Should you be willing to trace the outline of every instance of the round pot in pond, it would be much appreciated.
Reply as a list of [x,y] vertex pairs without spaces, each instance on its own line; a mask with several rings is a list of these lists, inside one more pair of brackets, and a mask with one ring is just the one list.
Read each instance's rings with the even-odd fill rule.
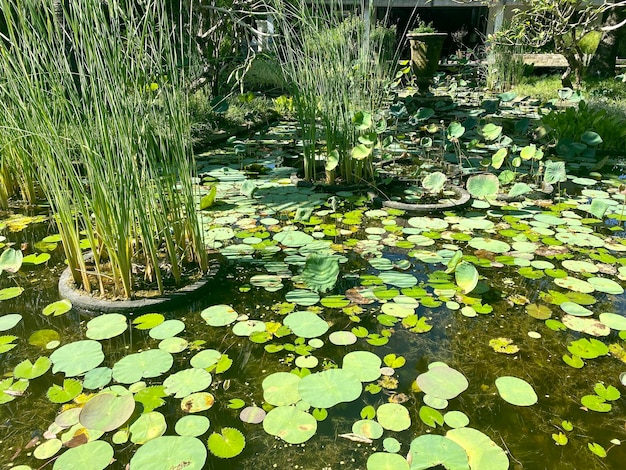
[[417,83],[420,90],[427,90],[432,78],[436,72],[444,43],[448,33],[434,33],[408,33],[406,36],[410,43],[411,55],[411,64],[412,70],[417,78]]
[[424,197],[422,200],[413,198],[383,199],[372,193],[368,193],[375,204],[383,207],[403,210],[415,213],[433,213],[462,208],[470,202],[471,197],[467,190],[461,187],[449,184],[439,197]]
[[[158,311],[183,305],[192,301],[214,284],[213,282],[219,269],[219,264],[217,260],[209,262],[209,271],[203,276],[196,279],[191,279],[184,285],[179,288],[169,290],[161,295],[147,295],[133,299],[121,300],[98,297],[85,291],[74,283],[71,273],[70,268],[65,269],[61,275],[58,285],[59,293],[61,297],[70,301],[73,308],[86,312],[97,313],[141,313],[149,311]],[[91,260],[89,252],[85,257],[86,261]]]

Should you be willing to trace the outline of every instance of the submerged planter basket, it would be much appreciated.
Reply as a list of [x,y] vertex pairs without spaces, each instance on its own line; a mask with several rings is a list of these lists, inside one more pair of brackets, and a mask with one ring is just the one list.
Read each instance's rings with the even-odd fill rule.
[[119,313],[140,313],[148,311],[155,311],[178,306],[191,301],[209,287],[219,269],[219,263],[215,261],[209,263],[209,271],[200,279],[170,293],[155,297],[126,300],[110,300],[96,297],[78,288],[74,282],[69,268],[65,269],[61,275],[58,286],[60,297],[70,300],[73,308],[88,312],[108,313],[112,312]]
[[458,186],[452,185],[448,185],[446,189],[454,192],[454,197],[450,198],[444,199],[437,203],[426,203],[422,204],[418,203],[408,203],[399,201],[387,200],[381,200],[370,193],[375,203],[379,204],[383,207],[398,209],[418,213],[431,213],[454,209],[462,207],[469,203],[471,197],[468,191]]
[[412,70],[417,78],[417,82],[420,90],[427,90],[432,78],[436,72],[441,54],[444,42],[447,37],[447,33],[410,33],[406,36],[410,43],[411,55],[411,64]]

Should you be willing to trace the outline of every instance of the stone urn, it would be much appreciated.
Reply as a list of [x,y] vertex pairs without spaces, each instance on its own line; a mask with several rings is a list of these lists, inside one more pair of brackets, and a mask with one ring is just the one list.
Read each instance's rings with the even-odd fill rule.
[[438,33],[434,32],[420,33],[411,32],[406,36],[410,43],[411,55],[411,64],[412,70],[416,77],[418,86],[421,91],[427,90],[437,69],[444,42],[447,37],[448,33]]

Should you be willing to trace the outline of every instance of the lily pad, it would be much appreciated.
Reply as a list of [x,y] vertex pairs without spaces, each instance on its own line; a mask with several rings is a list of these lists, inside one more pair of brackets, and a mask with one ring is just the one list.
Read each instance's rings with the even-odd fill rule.
[[14,378],[33,379],[39,377],[46,373],[51,368],[51,362],[48,357],[42,356],[37,359],[34,364],[30,360],[26,359],[15,366],[13,373]]
[[[130,462],[130,470],[137,470],[148,469],[155,470],[171,470],[177,468],[188,470],[202,470],[206,461],[207,453],[207,449],[203,443],[198,439],[194,437],[184,436],[162,436],[148,442],[140,447],[133,456]],[[84,466],[83,469],[88,467]]]
[[22,319],[22,315],[18,314],[8,314],[0,316],[0,331],[6,331],[16,326]]
[[367,470],[409,470],[409,464],[407,460],[398,454],[383,452],[375,452],[368,457],[366,466]]
[[175,398],[183,398],[193,393],[202,391],[208,387],[209,387],[212,381],[212,377],[210,373],[203,369],[195,368],[191,368],[180,371],[167,377],[163,383],[165,391],[168,395],[174,395]]
[[155,327],[159,325],[165,321],[165,317],[159,313],[148,313],[138,317],[132,322],[136,329],[143,330],[147,330]]
[[316,292],[326,292],[334,288],[339,274],[339,259],[337,256],[312,253],[307,256],[305,265],[301,275],[305,285],[310,289]]
[[381,375],[380,368],[382,364],[381,360],[377,355],[367,351],[354,351],[344,355],[342,368],[351,372],[362,382],[371,382],[378,379]]
[[255,406],[250,406],[245,408],[241,411],[239,416],[242,421],[248,423],[253,424],[257,424],[261,423],[264,419],[266,415],[266,411],[262,408]]
[[329,327],[328,323],[314,313],[307,311],[299,311],[289,314],[283,321],[284,325],[288,326],[295,335],[305,338],[313,338],[321,336],[328,331]]
[[[430,435],[426,434],[418,437],[411,442],[409,452],[410,470],[423,470],[432,468],[440,465],[449,470],[470,470],[467,454],[463,447],[447,437],[436,435]],[[482,467],[471,467],[478,469]]]
[[388,430],[399,432],[408,429],[411,424],[411,419],[407,408],[400,404],[394,403],[386,403],[379,406],[377,410],[377,419],[382,427]]
[[228,325],[234,322],[239,315],[230,305],[215,305],[205,309],[201,312],[201,316],[210,326],[219,327]]
[[149,330],[149,336],[155,339],[160,340],[173,337],[177,335],[182,332],[185,328],[184,322],[174,319],[164,321],[164,322],[159,325]]
[[71,302],[67,299],[63,299],[52,303],[48,305],[43,309],[42,313],[47,316],[60,316],[70,311],[72,307]]
[[131,416],[135,409],[135,401],[132,394],[123,394],[119,395],[111,392],[102,392],[89,400],[84,406],[80,414],[79,419],[82,426],[88,429],[92,429],[104,432],[112,431],[122,426]]
[[203,435],[210,428],[210,420],[206,416],[188,415],[180,418],[175,425],[175,430],[178,435],[183,436],[197,437]]
[[298,391],[301,398],[313,407],[318,408],[329,408],[343,402],[350,402],[355,400],[362,394],[362,386],[361,382],[356,375],[349,371],[341,369],[330,369],[324,371],[311,374],[306,376],[301,379],[298,385]]
[[91,339],[98,340],[110,339],[123,333],[128,327],[126,316],[116,313],[112,313],[110,314],[105,314],[94,318],[87,323],[87,329],[86,336]]
[[475,429],[467,427],[462,428],[454,429],[447,432],[446,437],[461,446],[466,452],[471,470],[472,469],[507,470],[509,467],[509,461],[505,452],[487,436],[481,432]]
[[104,360],[104,354],[100,343],[93,340],[81,340],[63,346],[53,352],[50,358],[53,364],[52,373],[63,372],[67,377],[74,377],[85,373],[101,364]]
[[503,376],[496,379],[495,384],[500,396],[507,402],[517,406],[530,406],[536,404],[538,399],[532,386],[524,380],[513,376]]
[[215,432],[210,435],[207,443],[209,451],[218,458],[232,458],[240,454],[243,450],[245,446],[245,438],[241,431],[234,428],[227,427],[222,429],[220,433]]
[[418,376],[416,381],[420,389],[426,393],[442,399],[451,400],[467,389],[469,383],[463,374],[447,366],[432,367],[426,372]]
[[113,379],[120,383],[129,384],[137,382],[143,378],[150,378],[157,377],[170,370],[173,364],[173,356],[169,353],[160,349],[152,349],[128,355],[124,357],[114,364],[112,373]]
[[96,440],[79,446],[71,448],[64,452],[59,458],[55,460],[53,470],[103,470],[110,464],[113,459],[114,451],[110,444],[106,442]]
[[300,394],[298,390],[298,386],[301,378],[295,374],[284,372],[276,372],[266,377],[262,383],[263,393],[263,397],[266,402],[275,406],[282,406],[294,404],[300,400]]
[[382,436],[384,431],[382,426],[377,422],[373,420],[369,419],[364,419],[355,422],[352,427],[352,432],[355,434],[366,437],[370,439],[378,439]]
[[317,430],[317,420],[310,414],[300,410],[293,406],[279,406],[269,411],[263,422],[263,428],[268,434],[279,437],[286,442],[292,444],[300,444],[307,441],[314,435]]
[[159,412],[152,411],[150,412],[141,414],[137,420],[132,423],[129,429],[130,433],[130,441],[136,444],[144,444],[163,435],[167,428],[165,417]]
[[309,290],[301,289],[297,289],[287,293],[285,298],[287,302],[292,302],[298,305],[305,306],[311,306],[316,304],[320,299],[318,294]]
[[199,412],[204,411],[211,408],[214,404],[215,400],[214,396],[210,393],[206,392],[197,392],[189,395],[181,400],[181,409],[186,412],[191,413],[195,413]]

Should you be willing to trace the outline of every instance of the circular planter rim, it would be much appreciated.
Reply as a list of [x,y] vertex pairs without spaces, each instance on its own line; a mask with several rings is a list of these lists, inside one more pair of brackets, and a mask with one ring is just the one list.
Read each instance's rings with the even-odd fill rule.
[[73,281],[70,268],[66,268],[61,275],[58,284],[59,293],[61,297],[67,299],[72,303],[72,307],[79,310],[94,313],[120,313],[125,314],[145,312],[149,310],[156,311],[184,304],[190,301],[208,287],[220,267],[216,261],[210,264],[208,273],[198,280],[175,291],[158,297],[130,300],[109,300],[95,297],[79,289]]
[[437,212],[462,207],[470,201],[471,197],[468,191],[459,186],[453,185],[448,185],[447,187],[455,192],[457,197],[456,199],[446,201],[446,202],[426,204],[412,203],[405,203],[397,201],[383,200],[381,205],[384,207],[399,209],[408,211],[425,213],[430,212]]
[[423,33],[407,33],[406,36],[409,39],[413,38],[426,37],[447,37],[449,33],[435,32],[425,32]]

